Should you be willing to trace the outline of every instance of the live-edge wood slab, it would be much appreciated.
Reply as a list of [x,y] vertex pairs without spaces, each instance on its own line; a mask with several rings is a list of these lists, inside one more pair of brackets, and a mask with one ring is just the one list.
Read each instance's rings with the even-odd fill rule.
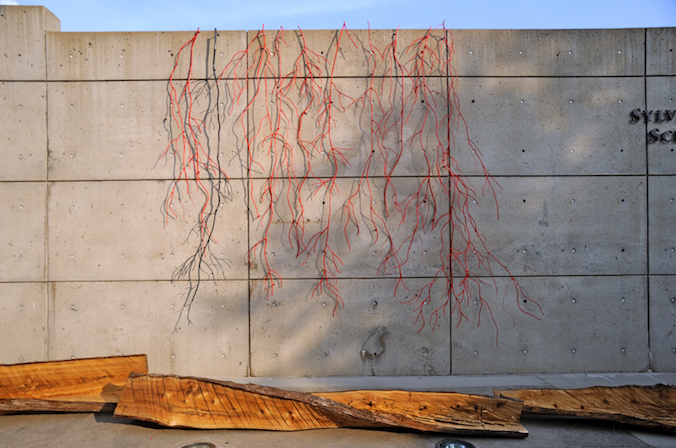
[[405,416],[417,421],[439,426],[443,425],[449,428],[464,428],[470,426],[481,431],[500,433],[508,429],[515,430],[521,426],[520,419],[523,404],[518,400],[502,401],[494,397],[448,392],[429,392],[390,390],[357,390],[342,392],[318,393],[314,394],[342,403],[357,409]]
[[91,412],[112,411],[120,396],[130,372],[147,373],[148,369],[146,355],[125,356],[28,363],[9,365],[0,365],[0,414],[23,412]]
[[483,435],[517,437],[527,437],[527,432],[519,422],[522,404],[516,400],[459,394],[392,391],[361,391],[320,394],[309,394],[256,385],[189,377],[131,374],[113,415],[152,422],[171,427],[210,429],[256,429],[286,431],[332,428],[400,429],[470,435]]
[[573,416],[613,421],[672,431],[676,431],[676,387],[670,385],[660,384],[653,386],[593,387],[581,389],[533,389],[511,390],[495,390],[494,393],[499,396],[523,400],[524,404],[523,413]]

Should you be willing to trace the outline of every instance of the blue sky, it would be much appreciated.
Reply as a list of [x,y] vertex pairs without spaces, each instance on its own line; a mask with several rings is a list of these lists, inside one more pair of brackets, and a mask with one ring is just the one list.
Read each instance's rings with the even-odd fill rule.
[[[216,28],[226,30],[259,29],[264,24],[267,29],[276,29],[282,26],[287,29],[338,29],[345,21],[349,29],[366,28],[369,22],[372,29],[411,28],[433,28],[444,22],[449,29],[518,29],[676,27],[676,0],[461,0],[432,1],[396,0],[219,0],[180,0],[119,0],[115,1],[79,0],[45,0],[40,3],[54,13],[61,21],[62,31],[163,31],[194,30],[199,27],[203,30]],[[37,4],[32,0],[0,0],[0,4]]]

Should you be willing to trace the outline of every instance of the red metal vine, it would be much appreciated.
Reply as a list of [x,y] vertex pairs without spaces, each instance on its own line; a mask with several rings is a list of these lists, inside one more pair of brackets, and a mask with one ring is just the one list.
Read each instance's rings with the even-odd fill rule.
[[[304,31],[267,33],[263,28],[251,39],[246,50],[236,53],[220,72],[197,88],[191,80],[193,49],[197,35],[181,48],[174,71],[178,68],[180,52],[190,48],[190,62],[185,87],[176,90],[173,71],[169,81],[171,119],[181,131],[164,151],[182,161],[163,207],[167,217],[179,217],[171,205],[182,200],[180,184],[188,197],[198,190],[204,199],[196,228],[200,241],[195,257],[177,271],[177,277],[186,276],[192,281],[185,303],[189,311],[203,272],[213,279],[223,268],[208,256],[218,207],[212,204],[228,197],[229,178],[202,140],[215,109],[219,132],[222,119],[217,108],[208,108],[198,120],[192,110],[195,92],[210,94],[214,88],[219,95],[226,78],[230,111],[247,97],[237,121],[245,143],[250,216],[261,234],[251,245],[247,255],[250,265],[260,264],[268,296],[283,282],[270,257],[270,238],[275,219],[289,226],[284,238],[302,266],[315,263],[318,277],[312,294],[326,294],[335,299],[334,315],[344,304],[337,282],[343,264],[338,248],[341,238],[351,250],[350,238],[367,229],[382,260],[375,274],[397,278],[394,296],[399,288],[407,289],[406,267],[418,262],[424,236],[438,234],[438,268],[427,283],[405,300],[421,330],[426,324],[436,327],[446,311],[459,313],[459,322],[469,319],[464,310],[472,300],[480,302],[479,318],[485,308],[497,329],[494,313],[481,288],[491,286],[499,295],[496,270],[510,280],[502,298],[512,291],[522,312],[531,315],[520,303],[529,300],[503,261],[506,256],[482,233],[470,212],[470,205],[486,194],[497,203],[497,184],[482,162],[480,150],[469,137],[468,126],[459,109],[459,98],[456,92],[457,76],[452,65],[454,53],[452,35],[444,29],[432,29],[403,46],[399,29],[393,32],[390,43],[383,48],[374,45],[370,29],[364,42],[344,27],[337,31],[326,54],[310,49]],[[341,116],[358,119],[366,148],[353,183],[343,200],[339,185],[348,186],[347,179],[339,174],[350,168],[350,154],[360,148],[342,147],[335,142]],[[343,54],[362,53],[368,71],[363,92],[349,96],[336,72]],[[485,177],[480,193],[471,186],[453,154],[463,148],[470,151]],[[412,192],[401,195],[402,158],[408,157],[422,167],[412,173],[417,184]],[[319,211],[319,229],[309,230],[308,210]],[[298,54],[286,59],[292,46],[298,45]],[[455,141],[458,132],[467,136],[462,144]],[[437,284],[443,286],[443,293],[434,292]]]

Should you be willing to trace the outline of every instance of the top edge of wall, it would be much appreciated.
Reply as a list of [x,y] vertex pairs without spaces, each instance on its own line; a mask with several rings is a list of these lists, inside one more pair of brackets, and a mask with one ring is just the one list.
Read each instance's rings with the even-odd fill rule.
[[[408,53],[429,33],[431,50],[445,51],[445,44],[440,42],[445,36],[452,49],[452,76],[621,76],[676,75],[676,59],[673,52],[676,45],[676,28],[631,28],[623,29],[528,30],[441,30],[348,30],[349,40],[337,30],[266,30],[266,42],[281,71],[292,66],[302,46],[306,46],[327,60],[327,69],[319,76],[356,77],[381,76],[387,73],[386,63],[382,61],[374,67],[367,54],[373,44],[375,54],[395,44],[400,55]],[[187,50],[178,58],[180,49],[195,35],[195,31],[119,32],[60,32],[60,21],[43,6],[1,6],[0,17],[8,22],[0,30],[0,49],[14,59],[0,66],[0,80],[43,80],[58,81],[111,80],[165,80],[173,73],[174,79],[185,79],[188,75]],[[205,78],[213,75],[213,69],[220,73],[233,58],[250,48],[249,64],[262,43],[260,31],[218,31],[217,48],[214,53],[214,31],[199,32],[195,42],[191,78]],[[447,76],[444,70],[430,70],[426,76]],[[274,38],[282,31],[285,37],[276,46]],[[328,69],[335,61],[335,70]]]
[[[460,76],[643,76],[645,72],[645,29],[628,29],[624,30],[591,30],[569,31],[510,30],[502,31],[470,30],[447,31],[448,41],[451,46],[453,75]],[[375,63],[368,55],[383,53],[396,42],[397,52],[411,63],[411,73],[415,62],[411,52],[427,34],[427,30],[378,31],[356,30],[349,32],[350,39],[339,40],[337,31],[314,30],[305,32],[285,32],[285,39],[276,43],[270,32],[264,38],[257,33],[240,31],[221,31],[217,40],[217,52],[213,52],[213,32],[200,33],[195,42],[191,77],[202,78],[212,75],[214,67],[220,74],[230,61],[240,56],[249,47],[248,63],[252,66],[264,47],[267,59],[273,58],[280,74],[290,73],[301,49],[306,46],[322,58],[324,67],[319,76],[354,77],[383,76],[388,73],[388,62],[382,58]],[[165,80],[171,74],[182,46],[194,36],[194,32],[178,32],[172,33],[149,32],[145,33],[47,33],[48,79],[57,81],[88,80]],[[433,31],[429,46],[432,51],[446,52],[446,44],[440,41],[445,35],[443,30]],[[188,52],[184,50],[173,79],[185,79],[188,75]],[[426,67],[426,76],[445,76],[447,71]],[[656,71],[669,66],[668,62],[655,62]],[[650,54],[656,58],[661,54],[657,51]],[[212,66],[212,53],[216,59]]]

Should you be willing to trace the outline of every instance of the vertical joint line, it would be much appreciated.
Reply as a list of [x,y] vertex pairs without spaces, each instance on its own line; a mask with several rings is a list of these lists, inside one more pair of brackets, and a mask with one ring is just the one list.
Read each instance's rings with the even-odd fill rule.
[[[646,315],[648,354],[647,370],[652,368],[652,355],[650,331],[650,283],[651,279],[650,270],[650,219],[649,215],[650,211],[650,197],[649,186],[650,182],[649,161],[649,149],[647,137],[648,125],[646,120],[644,138],[645,152],[646,174]],[[647,60],[648,56],[647,37],[647,28],[644,28],[644,110],[648,111],[647,72]]]
[[[245,149],[246,153],[246,207],[247,229],[247,254],[249,254],[251,249],[250,233],[251,221],[250,207],[252,198],[250,196],[251,189],[250,166],[250,148],[248,142],[250,131],[250,119],[249,121],[250,108],[247,106],[246,115],[246,126],[244,141],[246,145]],[[252,376],[252,364],[251,360],[252,354],[252,349],[251,345],[252,341],[251,308],[252,287],[251,278],[251,264],[249,261],[249,255],[247,255],[247,281],[248,315],[248,345],[247,376]],[[246,70],[244,78],[245,79],[246,99],[248,106],[250,101],[249,80],[249,32],[247,29],[245,36],[247,49],[246,54]]]
[[[451,118],[450,86],[452,73],[448,70],[451,63],[453,55],[449,46],[449,35],[450,31],[444,28],[445,35],[443,36],[445,40],[446,61],[445,68],[446,74],[445,78],[446,88],[446,96],[447,118],[446,124],[447,150],[447,161],[450,171],[451,163],[451,133],[450,129],[452,117]],[[451,176],[449,171],[447,182],[447,190],[449,219],[448,238],[449,246],[448,261],[449,277],[452,285],[453,281],[452,254],[453,243],[452,238],[453,233],[452,228],[453,224],[451,207],[453,199],[451,185]],[[453,308],[451,293],[453,289],[448,287],[449,315],[448,313],[449,325],[449,375],[453,374],[453,341],[452,337],[453,331],[453,325],[451,311]]]
[[46,323],[45,352],[46,360],[50,361],[50,345],[51,329],[50,324],[52,311],[50,306],[52,298],[51,298],[49,259],[49,203],[51,195],[51,191],[49,183],[49,149],[50,145],[49,138],[49,90],[48,85],[49,81],[48,74],[48,47],[46,25],[46,17],[43,16],[44,48],[44,77],[45,99],[45,191],[45,241],[44,248],[45,252],[44,259],[44,276],[46,288],[45,304],[46,316]]

